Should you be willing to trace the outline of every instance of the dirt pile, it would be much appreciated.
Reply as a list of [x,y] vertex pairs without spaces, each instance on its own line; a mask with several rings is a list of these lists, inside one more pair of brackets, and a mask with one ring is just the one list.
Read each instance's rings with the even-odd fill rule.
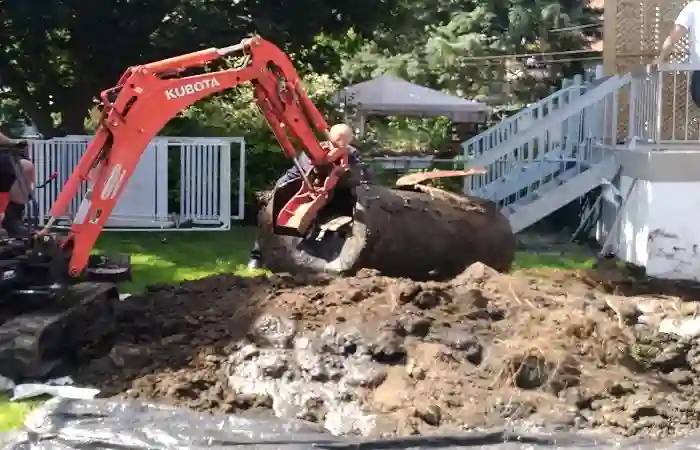
[[149,294],[132,297],[119,306],[120,333],[112,353],[79,369],[76,379],[103,388],[106,394],[171,403],[195,409],[300,418],[319,423],[335,433],[356,433],[375,436],[441,433],[510,425],[566,429],[604,429],[627,435],[665,436],[685,433],[700,426],[700,346],[694,342],[692,331],[672,331],[680,318],[695,314],[694,303],[658,295],[629,297],[611,292],[621,281],[598,283],[580,275],[562,272],[546,279],[536,275],[504,275],[477,263],[449,282],[424,282],[387,278],[366,270],[350,278],[306,278],[286,276],[250,279],[226,276],[186,283],[179,287],[155,286]]

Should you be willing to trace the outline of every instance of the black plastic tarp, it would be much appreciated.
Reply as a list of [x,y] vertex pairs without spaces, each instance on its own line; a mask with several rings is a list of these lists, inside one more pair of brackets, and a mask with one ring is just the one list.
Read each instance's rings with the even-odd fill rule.
[[23,431],[0,436],[0,448],[7,450],[130,449],[136,450],[147,449],[234,449],[246,450],[261,449],[299,450],[312,448],[369,450],[380,449],[443,449],[526,450],[555,449],[576,450],[580,449],[667,450],[700,449],[700,438],[688,438],[662,442],[620,441],[599,439],[572,434],[538,435],[509,432],[467,433],[462,435],[418,437],[377,440],[350,437],[338,438],[325,433],[319,428],[306,422],[243,418],[238,416],[199,414],[179,409],[135,403],[121,403],[104,400],[52,400],[30,416]]

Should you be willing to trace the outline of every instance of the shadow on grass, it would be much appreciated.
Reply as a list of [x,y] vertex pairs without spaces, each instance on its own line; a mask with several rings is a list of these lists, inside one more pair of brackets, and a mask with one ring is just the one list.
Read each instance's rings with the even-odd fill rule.
[[247,267],[248,256],[255,237],[256,228],[252,227],[237,227],[227,232],[197,232],[193,231],[179,232],[106,232],[100,237],[96,249],[99,253],[125,253],[131,255],[133,272],[133,282],[124,285],[120,290],[133,293],[142,291],[149,284],[169,284],[206,277],[220,273],[235,273],[241,275],[249,274]]
[[600,260],[594,269],[585,270],[583,280],[589,285],[609,294],[628,296],[677,297],[684,301],[695,302],[700,298],[700,283],[693,280],[684,280],[664,279],[647,276],[646,269],[615,259]]

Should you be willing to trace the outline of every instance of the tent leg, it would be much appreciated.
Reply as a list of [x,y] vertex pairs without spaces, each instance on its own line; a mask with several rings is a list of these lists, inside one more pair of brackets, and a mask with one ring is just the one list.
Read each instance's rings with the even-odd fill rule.
[[361,114],[359,117],[358,131],[360,136],[363,136],[365,132],[365,130],[366,118],[364,114]]

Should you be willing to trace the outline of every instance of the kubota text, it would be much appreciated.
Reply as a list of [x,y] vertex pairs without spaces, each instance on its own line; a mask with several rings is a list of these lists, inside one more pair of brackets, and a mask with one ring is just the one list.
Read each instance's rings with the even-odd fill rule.
[[219,82],[215,77],[192,83],[186,84],[177,88],[174,88],[165,90],[165,95],[168,100],[172,100],[184,97],[201,91],[220,86]]

